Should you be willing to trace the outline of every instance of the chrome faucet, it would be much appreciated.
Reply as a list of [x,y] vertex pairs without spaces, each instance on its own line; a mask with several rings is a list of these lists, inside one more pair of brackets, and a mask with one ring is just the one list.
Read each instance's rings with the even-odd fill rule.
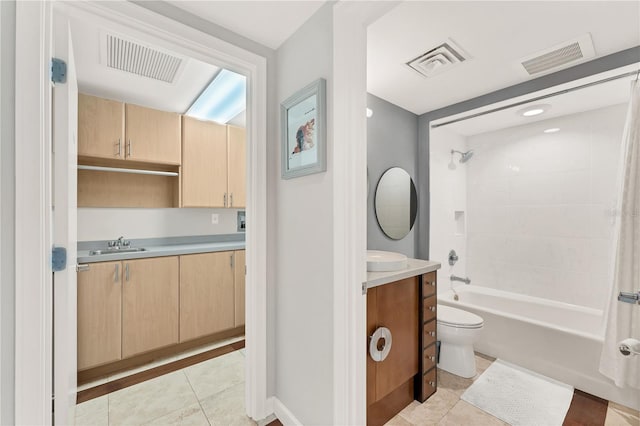
[[126,248],[130,247],[130,241],[126,240],[124,240],[124,236],[120,236],[117,240],[109,241],[107,244],[109,249],[119,249]]
[[462,282],[468,285],[469,283],[470,285],[471,281],[467,276],[467,278],[463,278],[453,275],[450,276],[450,281],[457,281]]

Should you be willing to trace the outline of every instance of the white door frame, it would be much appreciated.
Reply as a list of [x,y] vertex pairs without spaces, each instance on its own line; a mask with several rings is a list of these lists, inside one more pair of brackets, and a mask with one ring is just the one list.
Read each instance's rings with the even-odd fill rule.
[[365,111],[366,107],[367,26],[396,6],[401,2],[364,2],[342,1],[335,4],[333,12],[333,82],[334,100],[333,111],[334,145],[340,145],[340,155],[333,155],[334,226],[333,247],[334,278],[333,283],[334,310],[333,405],[333,425],[366,425],[366,297],[361,285],[366,281],[367,199],[366,167],[367,139]]
[[[51,145],[50,122],[51,89],[48,70],[51,48],[51,2],[17,2],[16,21],[16,374],[16,424],[51,424],[51,404],[52,372],[51,359],[52,299],[50,255],[51,235],[49,210],[51,181],[50,159]],[[266,113],[267,103],[266,62],[265,58],[126,1],[100,3],[84,2],[52,3],[67,14],[103,20],[134,28],[141,33],[175,47],[177,53],[231,69],[247,76],[247,216],[249,223],[246,234],[247,264],[246,321],[246,413],[254,419],[262,419],[269,415],[267,403],[266,357],[267,307],[266,301],[267,151]],[[73,267],[76,259],[70,259],[68,267]]]

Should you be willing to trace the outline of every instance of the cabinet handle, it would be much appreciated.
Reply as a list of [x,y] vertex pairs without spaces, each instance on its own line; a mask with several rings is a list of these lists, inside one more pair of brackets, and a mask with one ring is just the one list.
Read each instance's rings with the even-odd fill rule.
[[428,332],[429,335],[433,337],[437,336],[436,335],[436,332],[432,331]]
[[132,142],[131,144],[131,139],[128,139],[127,146],[128,153],[129,154],[125,153],[125,157],[131,157],[132,150],[131,148]]
[[115,265],[114,276],[114,282],[116,282],[116,284],[119,280],[119,264],[117,264]]
[[234,261],[235,253],[232,253],[230,256],[230,267],[233,268],[234,266]]
[[77,265],[76,266],[76,271],[78,272],[82,272],[89,271],[90,267],[90,265],[86,264],[79,264]]
[[436,306],[430,306],[429,309],[430,311],[435,312],[436,310]]
[[121,153],[122,145],[121,138],[118,138],[118,140],[117,144],[118,150],[116,155],[117,157],[121,157]]
[[428,356],[428,359],[433,362],[435,362],[435,356]]
[[233,193],[231,193],[230,196],[230,207],[233,207]]
[[429,386],[434,387],[436,387],[436,383],[434,381],[430,381],[428,382]]
[[436,282],[434,281],[430,281],[432,282],[428,282],[428,284],[434,287],[436,286]]
[[224,201],[224,207],[228,206],[227,205],[227,193],[225,192],[223,197]]
[[129,281],[129,264],[125,264],[125,280],[128,281]]

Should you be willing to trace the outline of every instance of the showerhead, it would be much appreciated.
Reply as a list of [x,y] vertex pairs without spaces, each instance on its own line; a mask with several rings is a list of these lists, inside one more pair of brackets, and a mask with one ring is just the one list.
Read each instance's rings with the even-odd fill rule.
[[474,153],[473,150],[469,150],[461,155],[460,163],[465,163],[472,157]]
[[474,153],[472,149],[466,152],[463,152],[455,150],[451,150],[452,158],[451,164],[452,162],[453,164],[453,153],[457,153],[461,155],[461,157],[459,161],[461,164],[465,163],[472,157]]

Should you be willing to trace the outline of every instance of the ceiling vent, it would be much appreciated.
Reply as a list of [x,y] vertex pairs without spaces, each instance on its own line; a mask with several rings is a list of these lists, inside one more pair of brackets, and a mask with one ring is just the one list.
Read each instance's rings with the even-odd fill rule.
[[586,34],[578,38],[571,40],[536,53],[520,60],[521,64],[527,73],[532,76],[569,67],[585,60],[595,57],[595,52],[590,34]]
[[461,63],[468,58],[463,54],[462,49],[455,45],[453,41],[449,39],[444,43],[426,52],[405,64],[425,77],[432,77]]
[[168,83],[174,82],[183,62],[181,58],[121,37],[112,34],[104,33],[103,41],[103,64],[110,68],[119,70],[156,80]]

